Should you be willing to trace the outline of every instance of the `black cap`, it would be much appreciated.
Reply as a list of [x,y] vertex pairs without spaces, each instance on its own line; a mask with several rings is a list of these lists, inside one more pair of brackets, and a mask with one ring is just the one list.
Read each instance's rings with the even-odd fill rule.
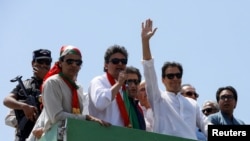
[[46,49],[39,49],[34,51],[33,52],[33,60],[42,59],[48,59],[52,60],[51,55],[51,51]]

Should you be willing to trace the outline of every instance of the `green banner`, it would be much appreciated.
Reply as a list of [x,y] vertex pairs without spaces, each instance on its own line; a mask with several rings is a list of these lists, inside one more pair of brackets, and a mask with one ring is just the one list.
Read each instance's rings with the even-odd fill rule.
[[[129,128],[115,126],[107,127],[102,126],[95,122],[85,121],[73,119],[67,119],[65,123],[65,128],[61,128],[57,125],[55,125],[38,141],[56,141],[60,140],[69,141],[193,141],[193,140],[166,135],[156,133],[148,132],[140,130]],[[62,139],[57,139],[61,137],[57,135],[59,131],[61,135],[63,135]]]

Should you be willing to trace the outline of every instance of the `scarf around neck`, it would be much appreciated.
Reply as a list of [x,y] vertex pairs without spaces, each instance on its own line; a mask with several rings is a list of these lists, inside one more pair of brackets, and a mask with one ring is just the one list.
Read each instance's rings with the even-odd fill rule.
[[[121,95],[119,91],[116,95],[116,101],[121,115],[124,123],[125,128],[126,127],[131,127],[129,116],[125,105],[124,102],[126,101],[123,101]],[[115,83],[115,80],[107,71],[106,75],[107,73],[107,77],[112,87]],[[127,98],[126,89],[125,90],[125,85],[123,85],[122,88],[124,100]]]
[[80,110],[79,101],[78,97],[77,90],[79,87],[76,83],[67,77],[61,72],[60,71],[59,76],[61,76],[65,83],[68,85],[72,92],[72,113],[75,114],[80,114]]
[[[80,114],[80,109],[78,97],[77,90],[79,88],[74,81],[73,81],[68,78],[61,72],[61,68],[59,66],[59,62],[56,62],[52,68],[50,70],[45,76],[43,82],[44,82],[51,76],[56,75],[54,74],[59,74],[59,76],[63,78],[64,82],[68,85],[72,92],[72,113],[75,114]],[[41,104],[41,107],[43,107],[43,104]],[[42,92],[42,87],[41,90]]]

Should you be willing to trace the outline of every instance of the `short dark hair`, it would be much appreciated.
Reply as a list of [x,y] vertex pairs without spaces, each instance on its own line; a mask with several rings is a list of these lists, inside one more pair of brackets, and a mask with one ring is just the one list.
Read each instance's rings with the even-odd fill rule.
[[140,84],[142,76],[139,69],[135,67],[131,66],[127,66],[125,72],[131,74],[137,74],[138,78],[138,81]]
[[220,93],[224,90],[228,90],[232,92],[234,96],[235,101],[237,101],[237,93],[236,89],[232,86],[224,86],[226,87],[222,87],[218,88],[217,92],[216,93],[216,97],[217,103],[219,101],[220,97]]
[[165,70],[170,67],[177,67],[179,70],[182,76],[183,74],[183,68],[181,64],[177,62],[173,62],[175,61],[171,62],[167,61],[169,62],[165,62],[162,67],[162,78],[166,77],[165,76]]
[[[109,63],[109,60],[111,56],[112,55],[116,53],[120,53],[124,55],[126,60],[127,58],[128,60],[128,53],[125,47],[123,46],[121,46],[116,44],[111,46],[106,50],[104,57],[104,59],[105,63]],[[106,70],[104,66],[104,72],[108,71]]]

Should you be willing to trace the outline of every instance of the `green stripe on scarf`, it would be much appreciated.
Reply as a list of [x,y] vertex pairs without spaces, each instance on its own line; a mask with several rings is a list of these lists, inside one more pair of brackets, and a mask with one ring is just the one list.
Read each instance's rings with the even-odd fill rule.
[[128,113],[130,121],[132,125],[132,128],[136,129],[140,129],[140,125],[139,124],[137,115],[135,110],[134,107],[133,107],[131,102],[132,102],[134,101],[130,101],[128,97],[128,93],[126,89],[126,91],[123,90],[123,99]]
[[76,89],[80,88],[79,87],[76,83],[67,77],[61,72],[59,74],[62,78],[67,80],[71,85],[72,86]]
[[67,77],[61,72],[60,71],[59,76],[61,76],[63,78],[64,82],[68,85],[72,92],[72,113],[75,114],[80,114],[80,107],[79,103],[77,90],[79,87],[75,82]]

